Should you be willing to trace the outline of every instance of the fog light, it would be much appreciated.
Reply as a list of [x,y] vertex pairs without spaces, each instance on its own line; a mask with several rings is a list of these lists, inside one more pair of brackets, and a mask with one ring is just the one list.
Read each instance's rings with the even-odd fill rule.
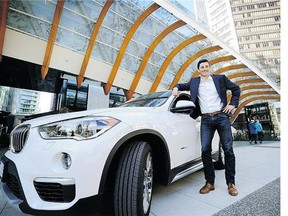
[[62,153],[61,162],[64,169],[68,170],[70,167],[72,163],[72,161],[71,156],[67,153]]

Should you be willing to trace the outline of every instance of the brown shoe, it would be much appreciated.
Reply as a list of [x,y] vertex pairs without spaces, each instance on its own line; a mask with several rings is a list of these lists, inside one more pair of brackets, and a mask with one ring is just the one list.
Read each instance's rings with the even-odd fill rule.
[[238,191],[236,187],[235,188],[235,184],[231,183],[228,183],[228,193],[232,196],[237,196],[238,195]]
[[214,184],[209,183],[207,182],[200,190],[199,192],[202,194],[206,194],[215,189],[215,188]]

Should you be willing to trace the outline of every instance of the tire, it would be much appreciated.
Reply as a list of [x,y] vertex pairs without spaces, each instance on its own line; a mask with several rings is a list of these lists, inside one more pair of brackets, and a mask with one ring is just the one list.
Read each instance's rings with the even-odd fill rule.
[[131,142],[122,155],[120,161],[116,174],[114,198],[114,211],[116,216],[148,216],[150,211],[151,204],[152,198],[153,176],[153,172],[152,149],[150,144],[146,142],[139,141],[137,142]]

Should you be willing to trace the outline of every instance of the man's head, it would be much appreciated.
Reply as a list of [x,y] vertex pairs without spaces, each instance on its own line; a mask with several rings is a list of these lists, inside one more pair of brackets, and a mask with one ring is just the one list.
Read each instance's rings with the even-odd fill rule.
[[202,77],[207,77],[211,74],[209,74],[210,66],[209,61],[205,59],[203,59],[199,61],[197,65],[197,68],[199,72]]

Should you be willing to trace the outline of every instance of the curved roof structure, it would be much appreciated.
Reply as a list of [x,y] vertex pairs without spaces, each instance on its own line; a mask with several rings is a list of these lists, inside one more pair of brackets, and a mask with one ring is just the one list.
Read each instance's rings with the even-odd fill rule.
[[[24,0],[12,1],[1,1],[0,55],[1,54],[21,59],[42,65],[41,73],[44,80],[50,67],[67,72],[76,76],[78,88],[86,78],[102,82],[104,91],[107,95],[112,86],[122,88],[128,100],[136,93],[140,94],[162,90],[171,89],[177,82],[185,82],[194,77],[199,75],[195,68],[199,59],[206,58],[211,62],[211,69],[217,74],[225,74],[233,81],[240,85],[242,92],[240,105],[236,112],[240,111],[245,104],[260,100],[271,101],[280,101],[280,90],[276,83],[263,74],[261,70],[237,52],[233,50],[198,23],[193,20],[192,16],[174,1],[156,0],[152,1],[124,0],[113,1],[97,0],[81,1],[73,0],[66,1],[47,0],[37,1]],[[20,50],[27,50],[24,55]]]

